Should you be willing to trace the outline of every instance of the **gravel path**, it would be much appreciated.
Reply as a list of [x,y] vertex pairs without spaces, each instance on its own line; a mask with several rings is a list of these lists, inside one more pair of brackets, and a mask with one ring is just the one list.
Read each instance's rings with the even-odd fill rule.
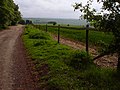
[[35,87],[35,85],[32,79],[32,75],[30,73],[29,68],[27,64],[27,59],[25,53],[25,52],[21,38],[21,35],[23,31],[24,26],[12,26],[7,30],[1,31],[0,34],[0,90],[36,90]]

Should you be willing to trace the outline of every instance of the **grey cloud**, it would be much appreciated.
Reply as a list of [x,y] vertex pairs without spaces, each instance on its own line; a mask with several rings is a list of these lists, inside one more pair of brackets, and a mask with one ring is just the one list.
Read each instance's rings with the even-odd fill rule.
[[14,0],[16,4],[17,3],[19,5],[21,12],[24,18],[25,17],[45,17],[58,18],[56,17],[63,18],[70,18],[68,17],[73,18],[79,18],[80,14],[80,12],[74,12],[72,5],[73,4],[76,2],[79,2],[84,1],[84,2],[87,0]]

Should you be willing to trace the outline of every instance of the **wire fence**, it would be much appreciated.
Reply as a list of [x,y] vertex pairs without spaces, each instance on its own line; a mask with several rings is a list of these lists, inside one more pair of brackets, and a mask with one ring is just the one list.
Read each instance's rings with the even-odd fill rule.
[[95,28],[90,28],[89,25],[86,25],[86,27],[75,27],[67,26],[63,26],[57,25],[59,26],[53,25],[46,25],[48,24],[44,25],[44,28],[42,27],[43,25],[33,25],[34,27],[39,29],[43,29],[47,32],[48,32],[48,28],[52,27],[53,28],[57,28],[57,30],[58,34],[57,32],[58,39],[58,43],[60,43],[60,30],[61,28],[65,29],[74,30],[85,30],[86,32],[86,41],[85,39],[86,43],[85,41],[86,45],[86,52],[89,53],[89,36],[88,38],[89,34],[89,30],[94,30],[95,32]]

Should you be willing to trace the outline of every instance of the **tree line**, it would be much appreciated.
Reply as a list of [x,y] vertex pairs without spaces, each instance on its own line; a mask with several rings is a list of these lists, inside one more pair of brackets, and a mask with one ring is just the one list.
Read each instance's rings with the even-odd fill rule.
[[19,6],[15,4],[13,0],[0,0],[0,29],[6,28],[7,26],[12,25],[16,25],[22,18],[21,19],[21,14],[19,10]]

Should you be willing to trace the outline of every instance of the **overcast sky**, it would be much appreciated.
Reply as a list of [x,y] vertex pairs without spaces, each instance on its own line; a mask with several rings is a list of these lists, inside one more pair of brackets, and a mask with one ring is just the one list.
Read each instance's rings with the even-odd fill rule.
[[[75,2],[79,2],[77,3],[82,2],[84,3],[88,0],[14,0],[16,4],[18,4],[22,15],[24,16],[22,17],[28,17],[43,18],[74,18],[78,19],[80,15],[80,12],[79,11],[75,11],[74,13],[74,8],[72,6]],[[94,2],[94,6],[97,10],[99,7],[99,5]]]

